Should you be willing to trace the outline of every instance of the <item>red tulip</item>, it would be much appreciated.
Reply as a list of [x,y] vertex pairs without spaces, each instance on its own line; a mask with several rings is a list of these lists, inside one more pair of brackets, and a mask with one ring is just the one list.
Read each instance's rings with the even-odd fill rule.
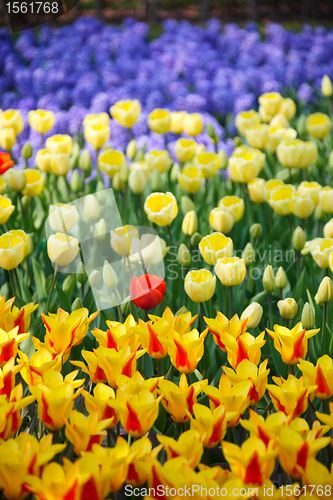
[[165,293],[166,285],[163,279],[151,274],[145,274],[140,277],[133,277],[130,287],[131,298],[135,305],[144,310],[148,310],[152,309],[157,306],[161,302],[163,298]]
[[10,154],[5,152],[0,152],[0,175],[4,174],[4,173],[14,165],[14,160],[13,162],[10,158]]

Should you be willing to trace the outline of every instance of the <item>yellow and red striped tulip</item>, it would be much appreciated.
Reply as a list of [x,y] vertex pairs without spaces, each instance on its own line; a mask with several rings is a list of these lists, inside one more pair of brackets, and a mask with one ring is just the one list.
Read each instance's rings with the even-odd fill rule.
[[252,381],[252,387],[249,394],[250,402],[249,404],[252,406],[258,403],[265,393],[267,384],[268,375],[270,371],[267,367],[268,359],[261,363],[259,367],[251,361],[245,359],[239,363],[235,371],[228,367],[223,367],[224,372],[232,384],[236,384],[243,381],[248,380]]
[[308,406],[309,398],[312,397],[316,387],[315,385],[310,386],[306,386],[303,377],[297,378],[291,374],[289,374],[286,380],[281,377],[272,377],[276,385],[268,384],[267,388],[272,400],[272,402],[276,411],[282,411],[287,415],[293,414],[295,417],[299,416],[305,412]]
[[306,331],[300,322],[291,329],[278,325],[274,325],[274,331],[266,330],[269,335],[273,338],[275,348],[281,355],[282,359],[286,364],[295,365],[307,354],[308,348],[308,339],[317,334],[320,329],[315,329]]

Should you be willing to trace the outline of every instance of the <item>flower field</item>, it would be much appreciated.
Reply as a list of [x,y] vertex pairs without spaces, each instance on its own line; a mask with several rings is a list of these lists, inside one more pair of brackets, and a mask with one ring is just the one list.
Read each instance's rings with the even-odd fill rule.
[[268,26],[264,35],[251,23],[243,29],[211,20],[205,29],[168,20],[160,37],[149,41],[147,25],[129,20],[122,27],[108,26],[89,18],[57,30],[43,26],[37,33],[26,31],[14,40],[5,29],[0,31],[0,97],[0,496],[5,499],[68,500],[122,499],[130,496],[148,499],[194,498],[277,499],[333,498],[333,182],[333,140],[332,123],[333,31],[305,26],[297,35],[276,24]]

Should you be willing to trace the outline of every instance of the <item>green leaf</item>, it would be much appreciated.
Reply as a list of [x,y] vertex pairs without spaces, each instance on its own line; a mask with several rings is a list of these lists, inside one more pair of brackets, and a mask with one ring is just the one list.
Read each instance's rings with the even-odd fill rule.
[[71,311],[71,302],[69,296],[58,286],[56,286],[56,289],[60,306],[61,308],[70,313]]
[[47,295],[45,283],[45,275],[39,263],[34,259],[32,259],[33,272],[35,281],[37,294],[38,298],[38,301],[41,302],[42,300],[47,298]]

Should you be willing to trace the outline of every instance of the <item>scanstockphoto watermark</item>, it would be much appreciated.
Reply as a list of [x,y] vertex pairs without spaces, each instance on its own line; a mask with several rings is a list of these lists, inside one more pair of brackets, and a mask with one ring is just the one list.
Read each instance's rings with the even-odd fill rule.
[[[204,498],[208,496],[213,498],[216,497],[240,498],[238,497],[250,498],[257,497],[259,493],[259,489],[255,487],[247,487],[227,489],[227,488],[218,486],[209,488],[199,485],[184,486],[177,488],[164,485],[158,485],[156,488],[134,487],[126,484],[124,493],[127,498],[131,496],[136,497],[166,498],[175,497],[200,497]],[[274,491],[273,486],[266,488],[264,485],[260,493],[264,496],[274,496]]]
[[[257,250],[250,255],[247,256],[247,266],[246,271],[248,279],[255,280],[261,279],[265,268],[269,262],[272,266],[275,274],[280,267],[290,266],[297,261],[297,254],[295,250],[291,249],[284,251],[270,247],[269,249],[262,250]],[[189,270],[199,269],[202,265],[202,257],[198,249],[193,249],[191,252],[191,265],[188,267],[180,265],[178,255],[178,246],[171,246],[168,250],[167,258],[165,264],[167,280],[175,280],[180,278],[184,279]],[[234,256],[242,258],[243,250],[234,250]],[[235,267],[235,273],[238,271]]]

